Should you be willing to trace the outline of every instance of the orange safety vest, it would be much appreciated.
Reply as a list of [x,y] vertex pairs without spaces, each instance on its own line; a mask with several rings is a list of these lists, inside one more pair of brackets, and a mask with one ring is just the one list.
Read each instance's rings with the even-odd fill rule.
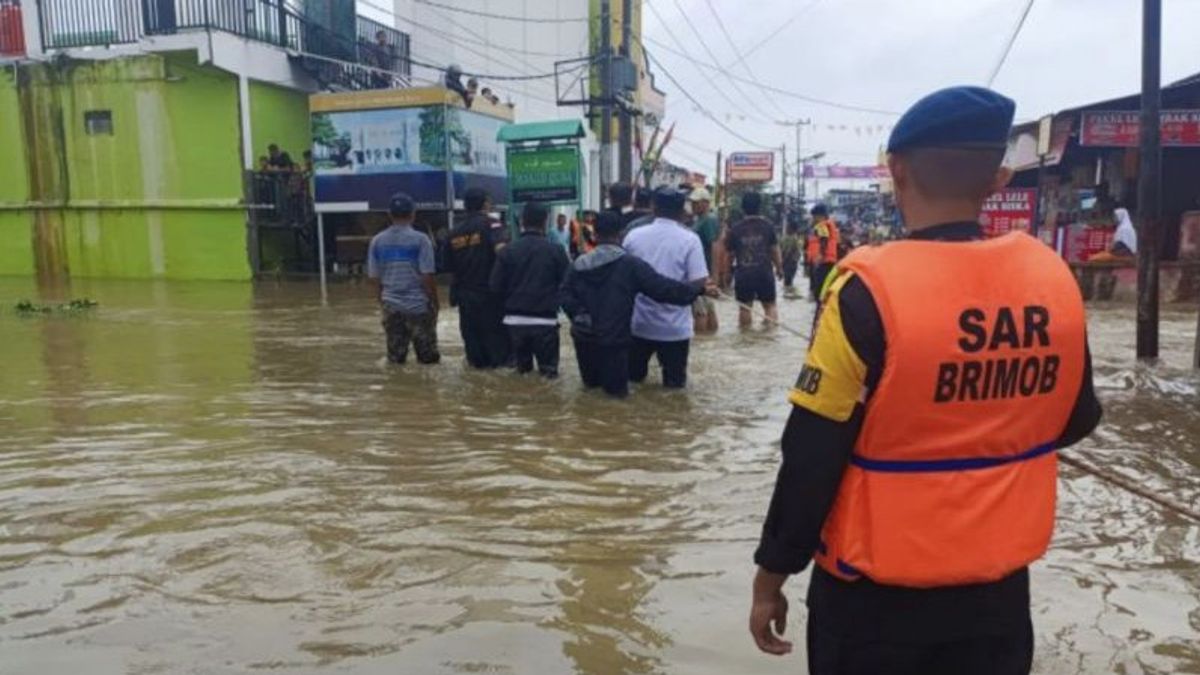
[[823,262],[831,264],[838,262],[838,249],[840,242],[840,234],[837,225],[831,218],[826,221],[829,231],[829,236],[827,239]]
[[1081,388],[1085,358],[1085,315],[1080,291],[1068,268],[1049,247],[1020,232],[990,240],[967,243],[905,241],[855,250],[838,267],[858,274],[879,307],[887,343],[882,379],[866,405],[863,427],[824,529],[815,560],[828,572],[847,581],[864,576],[878,583],[918,588],[995,582],[1041,557],[1048,547],[1054,525],[1057,463],[1053,443],[1064,430]]
[[819,239],[814,233],[810,233],[807,238],[806,242],[805,257],[805,261],[810,264],[816,264],[820,255],[820,244]]

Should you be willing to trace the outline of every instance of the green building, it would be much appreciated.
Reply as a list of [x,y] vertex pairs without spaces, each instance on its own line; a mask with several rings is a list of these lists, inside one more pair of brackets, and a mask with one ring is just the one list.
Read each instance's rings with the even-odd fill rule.
[[[0,48],[0,146],[9,149],[9,159],[0,165],[0,275],[239,280],[304,261],[312,241],[307,210],[300,206],[307,191],[303,177],[264,176],[255,172],[269,145],[276,144],[299,164],[311,143],[308,97],[312,92],[402,85],[408,37],[365,18],[338,16],[354,9],[354,3],[326,0],[319,20],[279,0],[151,0],[128,4],[143,13],[133,18],[88,11],[86,4],[64,0],[25,1],[23,11],[24,52]],[[395,79],[363,67],[382,65],[372,49],[381,30],[392,46],[387,53]]]

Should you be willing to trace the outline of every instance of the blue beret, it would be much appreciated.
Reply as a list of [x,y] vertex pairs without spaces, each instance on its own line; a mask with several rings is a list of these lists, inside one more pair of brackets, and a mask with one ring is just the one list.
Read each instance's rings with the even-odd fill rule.
[[1015,111],[1015,103],[1010,99],[990,89],[971,86],[959,86],[940,90],[924,97],[907,110],[894,127],[888,142],[888,153],[924,147],[973,147],[1002,149],[1006,146]]
[[656,189],[654,193],[654,203],[656,208],[669,211],[682,209],[686,203],[687,193],[669,185],[664,185]]

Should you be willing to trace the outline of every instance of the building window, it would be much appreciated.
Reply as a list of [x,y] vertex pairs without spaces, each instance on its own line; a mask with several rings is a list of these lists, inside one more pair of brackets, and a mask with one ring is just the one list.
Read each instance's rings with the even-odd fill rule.
[[95,111],[86,111],[84,114],[85,130],[88,135],[113,135],[112,111],[108,110],[97,110]]

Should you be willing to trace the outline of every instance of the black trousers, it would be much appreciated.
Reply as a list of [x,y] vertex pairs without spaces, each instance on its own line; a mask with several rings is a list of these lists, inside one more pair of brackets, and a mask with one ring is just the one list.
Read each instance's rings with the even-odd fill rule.
[[517,372],[526,373],[533,371],[535,358],[539,373],[550,378],[558,377],[560,342],[558,326],[542,325],[532,326],[508,326],[509,337],[515,358]]
[[828,275],[833,268],[833,264],[821,262],[814,265],[810,274],[810,288],[813,299],[820,300],[820,293]]
[[799,260],[785,260],[783,263],[783,268],[784,284],[786,288],[792,288],[798,271],[799,264]]
[[687,367],[690,348],[690,340],[674,341],[655,341],[634,337],[629,354],[629,379],[633,382],[643,382],[648,375],[650,357],[656,355],[662,371],[663,386],[667,388],[685,388],[687,379]]
[[462,293],[458,299],[460,332],[464,343],[467,361],[472,367],[482,369],[504,367],[510,362],[510,342],[508,332],[503,323],[502,302],[486,296]]
[[1034,642],[1031,623],[1018,632],[920,644],[894,643],[879,639],[857,640],[842,638],[822,628],[819,615],[809,614],[807,630],[807,640],[809,671],[811,675],[1026,675],[1031,672]]
[[576,357],[582,380],[587,388],[602,387],[607,395],[618,398],[625,398],[629,392],[629,347],[602,345],[590,341],[574,338]]

